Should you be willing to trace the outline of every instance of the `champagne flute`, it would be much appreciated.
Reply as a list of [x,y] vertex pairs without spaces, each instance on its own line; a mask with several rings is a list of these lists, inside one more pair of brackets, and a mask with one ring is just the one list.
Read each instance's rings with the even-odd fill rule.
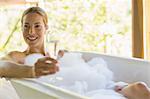
[[[52,40],[50,41],[49,42],[49,43],[53,43],[54,45],[53,49],[53,53],[52,53],[51,57],[57,60],[58,62],[59,60],[59,55],[57,53],[57,48],[59,41],[60,40]],[[50,81],[55,84],[57,82],[63,80],[63,77],[61,77],[56,74],[54,74],[51,78],[50,76]],[[47,63],[52,63],[50,61]]]

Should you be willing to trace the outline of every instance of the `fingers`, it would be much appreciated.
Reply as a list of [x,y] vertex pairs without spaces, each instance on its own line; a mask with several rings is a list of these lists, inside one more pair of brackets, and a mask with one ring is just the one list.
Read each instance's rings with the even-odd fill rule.
[[43,76],[44,75],[55,74],[57,72],[57,68],[50,68],[49,70],[41,69],[40,69],[36,71],[34,72],[36,72],[35,75],[37,77]]
[[36,68],[44,70],[54,69],[52,68],[56,69],[57,72],[59,70],[59,66],[58,68],[59,64],[54,63],[50,63],[40,62],[41,63],[38,62],[34,65],[36,65]]
[[57,64],[58,64],[57,60],[54,59],[49,57],[45,57],[40,59],[35,63],[35,75],[38,77],[44,75],[53,74],[59,71],[59,68]]
[[69,52],[66,50],[59,50],[58,53],[58,58],[60,58],[64,56],[65,52]]
[[40,70],[44,72],[45,71],[54,72],[52,71],[56,72],[59,71],[59,67],[54,65],[50,65],[52,66],[42,66],[38,68]]
[[57,60],[54,59],[49,57],[46,57],[38,59],[39,62],[44,62],[44,61],[48,63],[49,62],[51,61],[53,63],[58,63]]

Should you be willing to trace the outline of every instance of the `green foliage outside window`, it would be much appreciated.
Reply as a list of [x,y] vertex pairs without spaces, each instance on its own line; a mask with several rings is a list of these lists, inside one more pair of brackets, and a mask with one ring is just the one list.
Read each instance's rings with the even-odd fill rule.
[[[116,55],[131,56],[131,1],[129,0],[44,0],[43,6],[40,6],[47,12],[49,19],[49,30],[47,31],[46,38],[46,46],[50,49],[52,49],[53,44],[50,43],[51,40],[59,40],[58,47],[58,49],[65,49],[75,51],[90,51],[95,52],[112,54]],[[4,21],[2,21],[0,23],[1,28],[0,33],[0,43],[1,51],[5,53],[6,53],[12,50],[23,50],[27,47],[26,46],[22,37],[20,22],[18,25],[17,23],[17,28],[11,37],[10,41],[8,42],[6,47],[3,50],[2,48],[7,40],[17,21],[21,16],[22,12],[29,6],[14,6],[12,7],[8,6],[6,7],[0,7],[0,19]]]

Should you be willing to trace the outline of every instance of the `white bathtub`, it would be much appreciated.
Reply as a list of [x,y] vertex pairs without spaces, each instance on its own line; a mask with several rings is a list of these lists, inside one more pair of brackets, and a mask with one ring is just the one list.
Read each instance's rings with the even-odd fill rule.
[[[83,54],[83,58],[87,61],[94,57],[101,57],[107,62],[108,68],[112,70],[114,73],[115,79],[113,80],[118,81],[122,81],[127,82],[129,83],[138,81],[142,81],[148,84],[149,87],[150,85],[150,62],[144,60],[132,58],[132,59],[113,56],[99,54],[93,53],[82,52]],[[11,79],[11,82],[20,97],[20,99],[58,99],[87,99],[87,97],[62,89],[55,86],[43,83],[40,83],[33,80],[21,79],[23,80]]]

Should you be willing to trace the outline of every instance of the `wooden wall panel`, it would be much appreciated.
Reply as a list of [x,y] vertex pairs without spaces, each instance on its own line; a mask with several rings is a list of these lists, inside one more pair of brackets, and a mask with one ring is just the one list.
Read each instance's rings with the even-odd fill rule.
[[132,0],[132,35],[133,33],[132,38],[132,47],[133,57],[140,58],[144,58],[144,51],[143,36],[143,0]]

